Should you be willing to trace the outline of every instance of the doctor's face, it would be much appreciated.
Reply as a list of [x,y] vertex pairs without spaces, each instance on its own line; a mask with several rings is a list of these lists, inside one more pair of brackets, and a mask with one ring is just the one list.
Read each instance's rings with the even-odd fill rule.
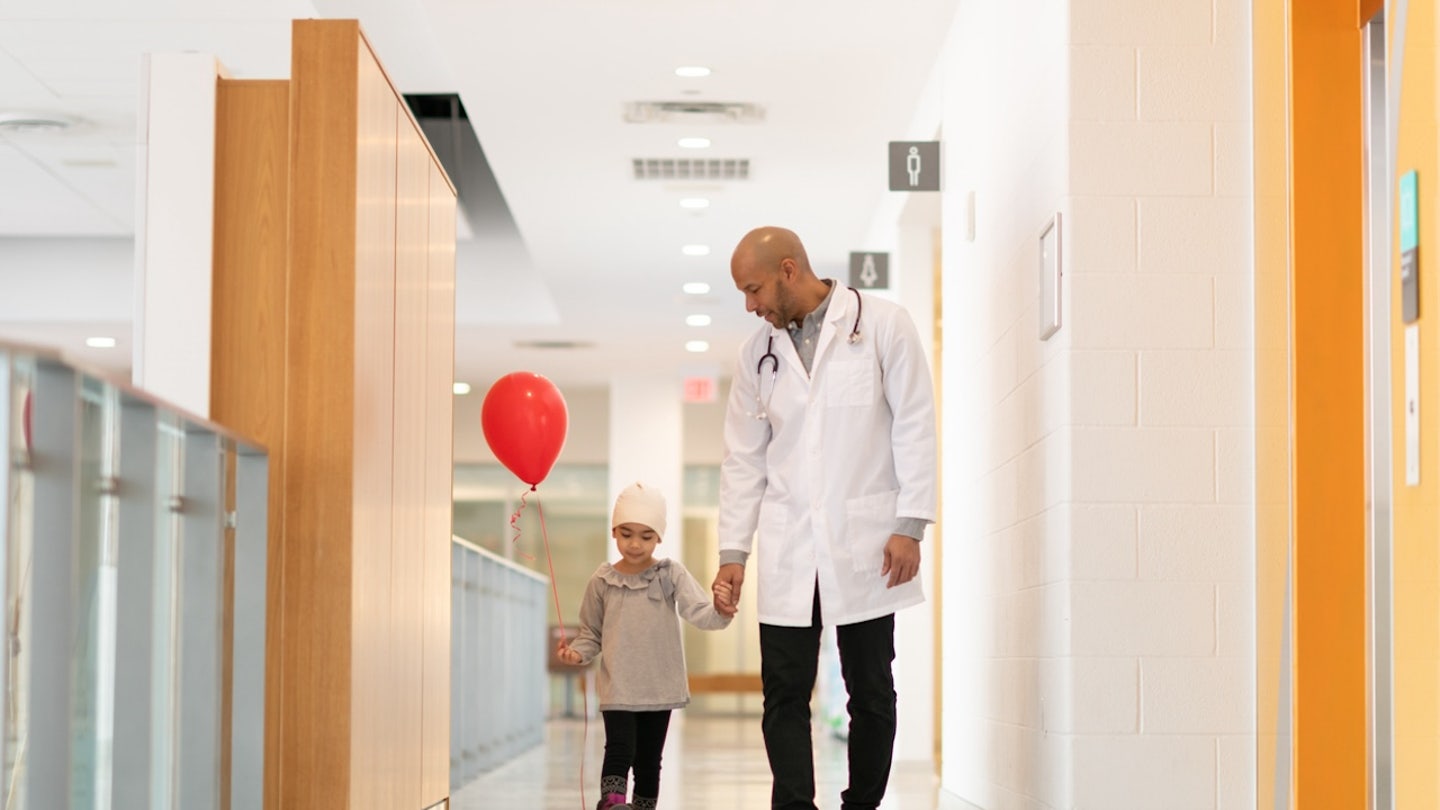
[[787,275],[780,269],[758,267],[752,262],[735,261],[732,265],[732,276],[737,288],[745,297],[746,310],[755,314],[777,328],[783,329],[795,319],[795,298],[787,283]]

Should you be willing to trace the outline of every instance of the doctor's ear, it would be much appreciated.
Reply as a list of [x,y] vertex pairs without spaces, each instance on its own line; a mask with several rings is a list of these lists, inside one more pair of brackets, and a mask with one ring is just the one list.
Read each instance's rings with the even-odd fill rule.
[[793,280],[798,271],[798,264],[793,257],[782,258],[779,264],[779,269],[782,276],[787,280]]

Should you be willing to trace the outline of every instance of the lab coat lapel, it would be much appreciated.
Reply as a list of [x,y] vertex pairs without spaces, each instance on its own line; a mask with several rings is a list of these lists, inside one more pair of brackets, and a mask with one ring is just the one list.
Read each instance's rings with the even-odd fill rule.
[[837,282],[825,315],[824,325],[820,333],[811,370],[812,376],[819,367],[827,350],[841,330],[842,324],[846,323],[855,302],[854,295],[849,288]]
[[780,358],[783,365],[793,368],[800,374],[800,378],[808,384],[809,377],[787,330],[772,327],[774,353]]

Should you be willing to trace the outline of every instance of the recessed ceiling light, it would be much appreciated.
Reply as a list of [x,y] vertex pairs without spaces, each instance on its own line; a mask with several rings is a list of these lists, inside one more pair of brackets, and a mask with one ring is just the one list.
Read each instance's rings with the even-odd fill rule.
[[461,396],[468,395],[473,390],[470,384],[463,382],[455,382],[453,385],[453,394]]
[[117,344],[116,339],[111,337],[91,337],[86,339],[86,346],[93,348],[114,348]]
[[684,137],[679,139],[677,143],[680,147],[690,149],[701,149],[711,147],[711,142],[709,138],[694,136],[696,137]]
[[693,314],[686,317],[686,325],[694,327],[702,327],[710,325],[712,321],[711,316],[704,314]]
[[689,282],[684,284],[682,289],[686,294],[695,295],[704,295],[709,293],[711,289],[709,283],[699,282]]
[[708,351],[710,347],[708,342],[703,340],[692,340],[685,343],[685,348],[688,352],[697,353],[703,353]]
[[702,244],[690,244],[682,247],[682,254],[689,256],[707,256],[710,252],[710,246]]
[[701,210],[710,207],[710,200],[706,198],[685,198],[680,200],[679,204],[681,208],[689,210]]
[[701,66],[680,66],[675,69],[675,73],[678,77],[689,78],[700,78],[707,77],[711,74],[711,70],[707,67]]

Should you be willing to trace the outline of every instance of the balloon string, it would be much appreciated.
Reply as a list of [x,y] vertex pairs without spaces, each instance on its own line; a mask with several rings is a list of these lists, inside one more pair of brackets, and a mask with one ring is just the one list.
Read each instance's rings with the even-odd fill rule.
[[[536,505],[542,531],[542,535],[556,609],[557,625],[560,632],[560,643],[563,645],[567,639],[556,581],[553,562],[543,510],[543,506],[537,494]],[[589,717],[588,702],[588,689],[584,688],[582,680],[583,715],[582,740],[579,771],[581,808],[589,808],[585,793],[585,755],[588,742],[588,721]]]
[[[518,520],[526,505],[526,500],[530,491],[536,491],[533,485],[531,489],[522,494],[519,507],[513,512],[510,518],[509,523],[514,533],[512,540],[512,549],[517,541],[520,539],[521,531],[518,525]],[[528,562],[535,563],[535,557],[516,548],[516,553]],[[552,576],[552,589],[553,587],[553,574]]]

